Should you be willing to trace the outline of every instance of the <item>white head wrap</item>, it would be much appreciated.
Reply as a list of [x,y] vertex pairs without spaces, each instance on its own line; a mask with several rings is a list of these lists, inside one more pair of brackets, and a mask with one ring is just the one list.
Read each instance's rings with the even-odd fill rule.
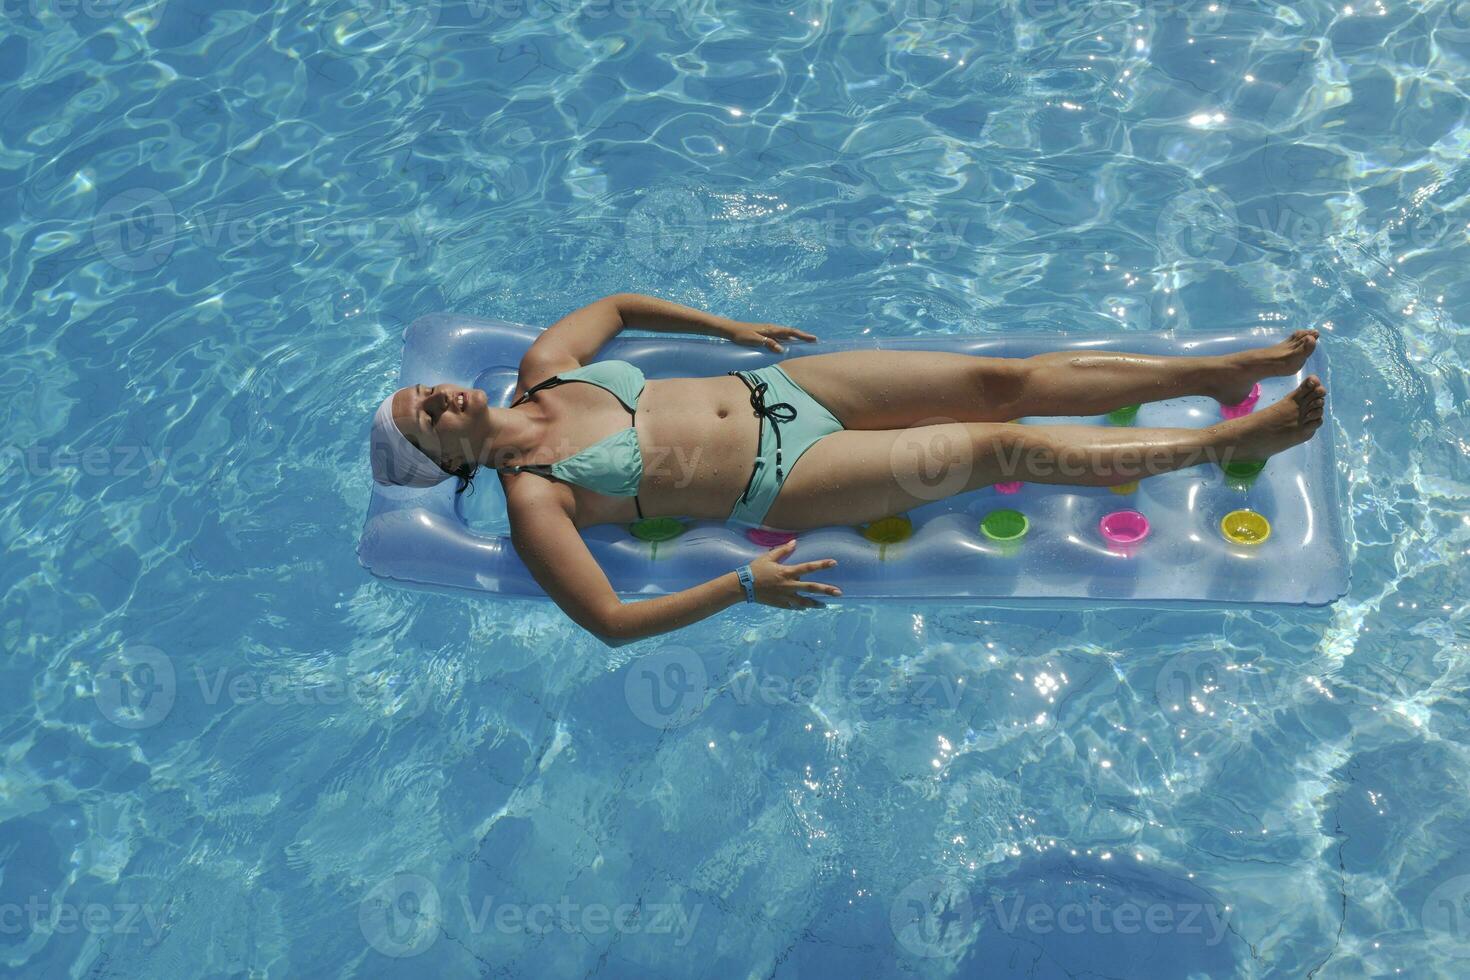
[[370,456],[375,481],[381,484],[414,487],[431,487],[449,478],[452,474],[447,473],[419,449],[415,447],[399,429],[393,418],[392,403],[395,392],[384,399],[374,416],[371,432]]

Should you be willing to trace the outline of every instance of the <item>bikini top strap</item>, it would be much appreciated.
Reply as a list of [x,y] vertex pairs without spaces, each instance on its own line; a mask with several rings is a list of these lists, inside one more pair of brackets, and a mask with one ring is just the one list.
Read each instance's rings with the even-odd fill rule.
[[544,380],[528,389],[522,396],[511,403],[510,407],[515,407],[526,401],[532,395],[542,390],[557,386],[567,382],[561,376],[557,375]]
[[[530,388],[511,403],[510,407],[514,408],[524,402],[537,392],[563,384],[565,380],[558,375],[546,379]],[[524,471],[549,474],[550,466],[543,464],[525,464],[492,468],[497,471],[516,473]]]

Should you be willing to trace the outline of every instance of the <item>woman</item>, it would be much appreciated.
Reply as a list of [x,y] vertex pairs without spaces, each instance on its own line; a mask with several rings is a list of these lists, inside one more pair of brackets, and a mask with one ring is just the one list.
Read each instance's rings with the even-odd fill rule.
[[425,487],[458,476],[461,492],[482,466],[494,466],[503,484],[514,546],[538,582],[573,620],[612,646],[677,629],[745,600],[786,608],[820,607],[815,595],[841,595],[836,587],[808,579],[836,561],[781,564],[795,543],[774,548],[751,564],[681,592],[631,603],[621,602],[579,535],[579,528],[666,515],[732,521],[792,530],[870,522],[932,501],[935,466],[965,478],[944,481],[950,494],[1009,480],[1072,485],[1114,485],[1212,460],[1263,459],[1308,439],[1321,425],[1326,392],[1314,376],[1272,407],[1197,430],[1005,424],[1020,417],[1098,415],[1125,405],[1192,394],[1239,403],[1259,378],[1297,373],[1319,339],[1307,329],[1272,347],[1209,357],[1161,357],[1103,352],[1061,352],[1014,360],[937,352],[854,351],[791,358],[780,365],[718,377],[648,380],[627,361],[593,361],[601,347],[624,328],[706,334],[783,354],[782,341],[818,339],[791,327],[738,322],[644,295],[618,294],[571,313],[544,331],[521,360],[516,397],[508,408],[490,407],[482,391],[446,385],[404,387],[384,400],[373,421],[374,478],[383,483]]

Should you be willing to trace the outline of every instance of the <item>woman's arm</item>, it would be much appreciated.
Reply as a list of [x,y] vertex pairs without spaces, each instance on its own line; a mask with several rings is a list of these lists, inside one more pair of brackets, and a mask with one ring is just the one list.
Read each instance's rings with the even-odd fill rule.
[[783,352],[779,341],[785,339],[817,340],[813,334],[780,325],[737,321],[655,297],[621,292],[604,298],[566,315],[544,331],[527,352],[522,362],[553,373],[572,361],[579,365],[591,361],[605,343],[626,328],[688,333],[719,337],[750,346],[764,346],[778,353]]
[[[570,618],[607,644],[614,647],[691,625],[746,599],[735,570],[677,593],[629,603],[622,603],[581,538],[570,516],[540,495],[519,495],[508,506],[514,546],[537,582]],[[833,586],[801,580],[800,576],[836,565],[831,559],[784,566],[777,561],[794,549],[794,541],[776,548],[751,563],[758,602],[785,608],[811,608],[823,605],[803,592],[837,596],[842,593]]]

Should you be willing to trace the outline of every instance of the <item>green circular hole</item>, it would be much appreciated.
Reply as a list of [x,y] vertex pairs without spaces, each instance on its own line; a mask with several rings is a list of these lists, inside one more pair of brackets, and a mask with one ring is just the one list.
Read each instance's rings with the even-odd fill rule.
[[663,517],[640,520],[630,525],[630,533],[637,539],[648,542],[660,542],[670,540],[679,536],[687,530],[684,524],[675,518]]
[[1266,465],[1266,461],[1235,460],[1222,465],[1222,469],[1227,476],[1233,479],[1251,479],[1259,475]]
[[1124,406],[1107,413],[1107,417],[1110,422],[1116,425],[1131,425],[1135,420],[1141,406],[1135,405]]
[[1025,515],[1015,510],[1006,509],[989,512],[981,521],[981,530],[989,539],[997,541],[1014,541],[1024,537],[1029,529],[1029,522]]

